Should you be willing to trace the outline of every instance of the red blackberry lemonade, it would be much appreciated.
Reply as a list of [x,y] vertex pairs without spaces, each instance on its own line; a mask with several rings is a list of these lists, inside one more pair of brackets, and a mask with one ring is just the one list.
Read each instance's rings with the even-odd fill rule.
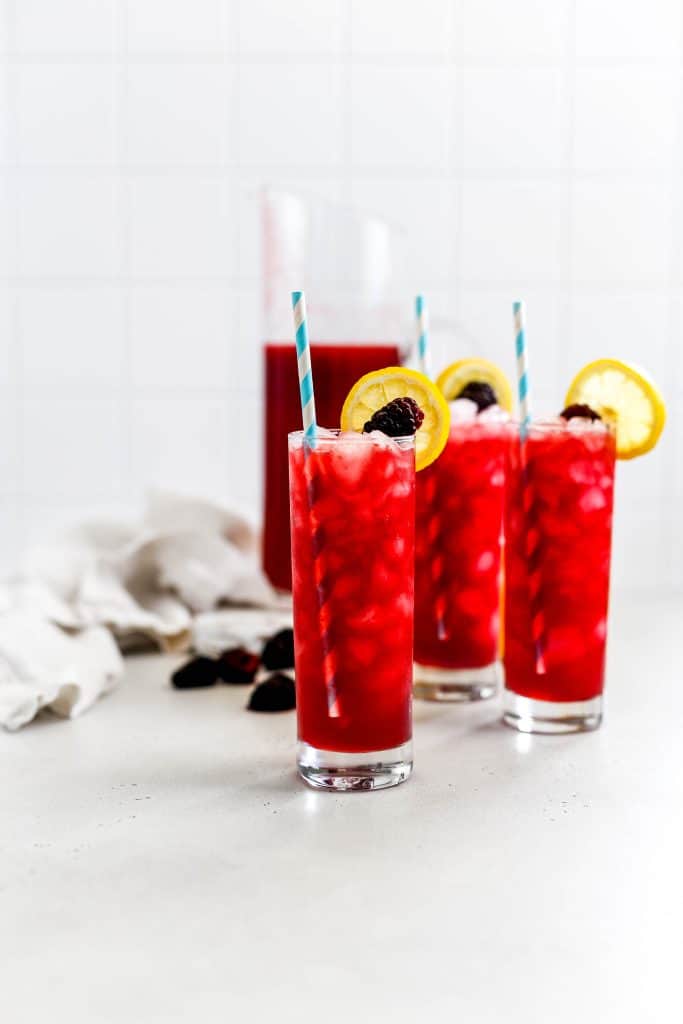
[[[615,434],[604,423],[575,419],[531,426],[526,443],[526,470],[523,465],[521,443],[517,435],[507,448],[505,580],[506,584],[504,721],[524,732],[569,732],[596,728],[601,722],[607,621],[615,456]],[[536,531],[537,542],[530,562],[527,530]],[[525,515],[525,487],[528,511]]]
[[299,773],[311,786],[334,789],[372,789],[395,785],[408,777],[412,768],[411,702],[413,653],[413,595],[415,468],[414,438],[393,439],[376,432],[367,434],[321,431],[311,449],[298,432],[289,435],[290,499]]
[[505,451],[510,428],[507,423],[476,418],[469,421],[452,423],[448,442],[439,459],[418,475],[416,497],[415,670],[415,696],[437,700],[473,700],[494,696],[499,680],[498,662],[501,547],[504,485]]

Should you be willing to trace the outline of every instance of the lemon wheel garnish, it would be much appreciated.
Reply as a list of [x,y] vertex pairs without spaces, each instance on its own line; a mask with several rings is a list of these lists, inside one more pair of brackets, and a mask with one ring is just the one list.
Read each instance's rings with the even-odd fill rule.
[[449,408],[440,391],[428,377],[417,371],[401,367],[389,367],[368,373],[359,379],[348,394],[343,406],[341,416],[341,429],[347,431],[363,431],[364,426],[374,413],[396,398],[407,397],[413,398],[424,414],[424,419],[415,436],[416,470],[421,470],[431,463],[440,455],[448,439],[450,420]]
[[630,459],[646,453],[656,445],[666,420],[666,407],[662,396],[658,389],[642,370],[616,359],[601,359],[590,363],[579,372],[570,385],[565,401],[566,406],[576,403],[588,405],[606,421],[614,423],[616,432],[616,454],[619,459]]
[[494,363],[483,358],[472,357],[459,360],[446,367],[438,377],[436,383],[448,402],[456,399],[466,385],[475,381],[480,381],[488,384],[492,387],[500,407],[508,412],[512,412],[513,402],[513,392],[507,377],[503,371]]

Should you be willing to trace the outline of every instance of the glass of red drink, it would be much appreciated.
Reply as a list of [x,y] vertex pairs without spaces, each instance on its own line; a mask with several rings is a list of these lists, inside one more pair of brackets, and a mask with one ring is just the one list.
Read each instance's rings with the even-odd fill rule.
[[[296,351],[289,343],[267,343],[264,348],[264,406],[265,410],[263,567],[272,584],[278,589],[291,590],[291,571],[288,470],[286,436],[298,428],[301,422]],[[315,381],[317,414],[320,422],[338,423],[343,403],[352,385],[365,373],[401,362],[397,345],[381,343],[336,343],[320,342],[311,344],[311,362]]]
[[448,442],[439,459],[418,475],[416,489],[415,695],[426,699],[450,701],[483,699],[495,695],[499,684],[499,625],[501,546],[505,469],[505,453],[510,424],[478,417],[469,421],[452,423]]
[[389,438],[379,433],[361,434],[322,431],[311,448],[300,432],[289,435],[292,564],[298,734],[298,771],[314,787],[343,790],[384,788],[404,781],[412,770],[411,711],[413,652],[413,617],[415,462],[414,438]]
[[601,722],[608,604],[615,455],[615,433],[603,423],[576,419],[531,426],[524,444],[517,435],[508,446],[505,527],[505,670],[504,721],[524,732],[571,732],[597,728]]

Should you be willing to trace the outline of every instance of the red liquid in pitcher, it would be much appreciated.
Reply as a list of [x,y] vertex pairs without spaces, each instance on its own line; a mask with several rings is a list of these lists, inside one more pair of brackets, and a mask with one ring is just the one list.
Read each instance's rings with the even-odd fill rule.
[[[263,567],[274,587],[291,591],[291,571],[287,434],[302,428],[296,353],[293,342],[265,344],[265,421]],[[317,419],[319,423],[338,426],[343,402],[354,383],[366,373],[400,363],[399,347],[390,344],[312,343],[311,348]]]

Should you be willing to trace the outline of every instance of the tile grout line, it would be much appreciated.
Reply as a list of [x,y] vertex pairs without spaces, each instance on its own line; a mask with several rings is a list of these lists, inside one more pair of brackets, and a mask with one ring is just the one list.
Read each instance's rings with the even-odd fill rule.
[[352,201],[353,186],[356,170],[353,161],[353,104],[352,100],[353,80],[353,17],[352,4],[348,2],[342,5],[341,46],[341,76],[340,83],[342,111],[341,109],[342,139],[339,162],[340,198],[343,203],[350,205]]
[[[8,290],[8,312],[11,337],[10,375],[13,395],[12,410],[16,440],[14,474],[14,487],[18,500],[18,507],[12,511],[16,521],[10,525],[11,535],[16,527],[18,540],[21,533],[20,548],[26,543],[26,442],[24,424],[26,391],[18,288],[10,273],[7,280]],[[13,168],[8,168],[5,178],[9,221],[8,268],[18,269],[20,249],[19,180]],[[18,133],[18,102],[14,70],[9,62],[5,62],[5,83],[7,103],[7,144],[8,152],[16,153]],[[8,39],[13,43],[16,33],[16,11],[15,0],[7,0],[4,9]]]
[[568,361],[570,346],[574,289],[574,251],[573,240],[575,172],[574,168],[576,137],[576,99],[575,94],[576,78],[577,25],[576,0],[570,0],[568,8],[567,42],[561,67],[563,71],[563,101],[565,105],[566,129],[564,170],[565,182],[565,193],[564,228],[565,234],[563,260],[565,270],[560,272],[560,280],[566,283],[559,289],[557,310],[560,320],[557,333],[559,357],[557,364],[555,385],[558,389],[557,401],[561,404],[570,379],[571,370]]
[[451,28],[450,55],[452,60],[451,123],[451,141],[449,159],[454,200],[451,226],[454,236],[452,259],[454,317],[456,336],[454,340],[454,352],[444,354],[444,365],[460,357],[459,344],[463,287],[463,266],[462,233],[464,213],[464,183],[463,170],[465,162],[464,113],[464,0],[453,0],[451,7],[452,24]]
[[[127,163],[109,162],[86,164],[79,162],[31,162],[0,160],[0,173],[20,172],[26,177],[55,179],[56,177],[90,179],[106,178],[121,170],[129,179],[170,178],[220,182],[227,171],[267,172],[274,175],[301,176],[303,180],[339,175],[340,163],[270,163],[220,160],[212,163]],[[530,181],[563,184],[568,176],[567,168],[540,169],[531,165],[497,170],[491,167],[458,168],[458,176],[464,181],[500,184]],[[447,165],[442,168],[426,165],[371,164],[360,164],[355,168],[364,179],[403,182],[448,182],[454,173]],[[625,182],[670,184],[672,169],[660,168],[615,167],[607,169],[571,169],[574,181],[602,183]],[[683,170],[683,164],[675,163],[674,171]]]
[[[22,274],[0,274],[0,283],[27,289],[57,286],[91,287],[96,288],[121,281],[122,275],[114,272],[89,276],[77,273],[57,274],[32,273]],[[236,287],[244,280],[252,286],[258,283],[257,279],[221,274],[149,274],[129,274],[129,280],[138,287],[153,287],[185,284],[190,288],[214,285],[218,287],[226,283]],[[597,294],[604,292],[620,294],[635,290],[654,295],[670,294],[668,275],[666,282],[655,279],[645,281],[621,276],[596,282],[578,281],[582,290]],[[467,278],[467,287],[482,290],[498,290],[509,285],[509,278],[487,277]],[[533,277],[533,287],[543,291],[557,286],[564,281],[558,274],[546,277]],[[445,285],[450,278],[446,275],[435,278]]]
[[[234,0],[231,4],[223,1],[221,8],[222,43],[225,85],[230,97],[227,106],[225,132],[226,145],[224,152],[226,163],[225,174],[230,173],[227,164],[229,154],[228,139],[232,148],[235,169],[230,184],[234,208],[234,235],[230,274],[223,287],[227,323],[228,293],[231,279],[237,281],[237,331],[239,351],[246,344],[261,344],[262,323],[253,325],[255,338],[249,339],[244,337],[244,300],[241,269],[243,198],[242,156],[240,142],[240,130],[242,107],[242,82],[240,70],[241,38],[241,14],[242,0]],[[238,378],[240,372],[239,357],[235,358],[234,349],[230,359],[226,359],[226,376],[221,395],[223,406],[228,407],[233,375]],[[226,436],[226,465],[220,469],[220,478],[224,483],[224,499],[230,500],[231,449],[229,440]],[[228,36],[228,10],[230,10],[233,39]],[[242,446],[240,437],[239,448],[241,452]],[[239,389],[241,396],[244,389]]]
[[[680,186],[680,177],[673,173],[670,187],[672,204],[668,323],[669,333],[669,349],[674,353],[673,386],[670,390],[672,404],[683,391],[683,357],[680,352],[680,340],[683,333],[683,299],[681,295],[681,282],[683,278],[683,199]],[[663,530],[659,533],[659,562],[667,565],[669,590],[680,592],[683,587],[683,542],[674,526],[673,515],[665,517]],[[682,443],[681,426],[676,430],[671,419],[665,430],[672,430],[671,452],[662,467],[663,478],[672,480],[672,509],[683,495],[683,474],[680,467]],[[677,105],[677,118],[674,163],[674,167],[680,167],[683,160],[683,21],[682,17],[679,43],[682,63],[679,67]],[[665,498],[665,488],[662,482],[661,497]]]
[[[441,50],[432,52],[372,53],[348,53],[348,61],[357,67],[411,69],[451,68],[451,58]],[[308,51],[287,50],[267,52],[237,52],[233,61],[241,66],[291,66],[293,60],[298,66],[321,67],[346,63],[347,57],[343,51],[341,55],[333,50],[313,54]],[[224,48],[213,50],[181,51],[129,50],[126,56],[114,53],[113,61],[131,65],[212,65],[220,66],[224,60]],[[5,64],[38,65],[97,65],[103,58],[112,59],[112,49],[67,51],[21,51],[9,49],[0,52],[0,58]],[[610,56],[582,57],[575,56],[574,66],[581,69],[661,69],[678,70],[680,63],[679,58]],[[545,70],[557,68],[556,57],[542,58],[527,55],[523,58],[473,57],[462,54],[461,63],[465,69],[488,71],[530,70]]]
[[[92,276],[75,274],[57,275],[35,274],[0,274],[0,284],[28,290],[46,287],[72,287],[97,289],[107,285],[119,284],[124,279],[122,274],[114,273]],[[130,274],[127,279],[134,287],[145,288],[185,285],[188,289],[207,287],[221,287],[227,285],[236,289],[245,284],[254,287],[259,283],[257,279],[220,274],[184,274],[136,275]],[[596,282],[578,282],[583,292],[598,295],[605,292],[612,294],[627,294],[635,290],[655,296],[670,295],[670,284],[656,281],[643,282],[620,277]],[[509,278],[476,277],[467,279],[467,290],[481,292],[501,290],[509,286]],[[535,290],[544,292],[553,290],[566,283],[560,275],[544,278],[529,278]],[[447,273],[442,276],[432,277],[429,283],[438,283],[440,287],[446,287],[452,280]]]
[[116,0],[112,45],[112,57],[118,58],[113,64],[113,93],[116,167],[116,191],[120,228],[120,271],[118,284],[121,291],[123,310],[123,341],[120,400],[123,442],[122,464],[124,494],[137,503],[141,497],[137,492],[134,470],[133,384],[134,378],[133,361],[131,279],[130,194],[129,182],[126,171],[127,143],[128,67],[127,57],[128,41],[128,15],[127,0]]

